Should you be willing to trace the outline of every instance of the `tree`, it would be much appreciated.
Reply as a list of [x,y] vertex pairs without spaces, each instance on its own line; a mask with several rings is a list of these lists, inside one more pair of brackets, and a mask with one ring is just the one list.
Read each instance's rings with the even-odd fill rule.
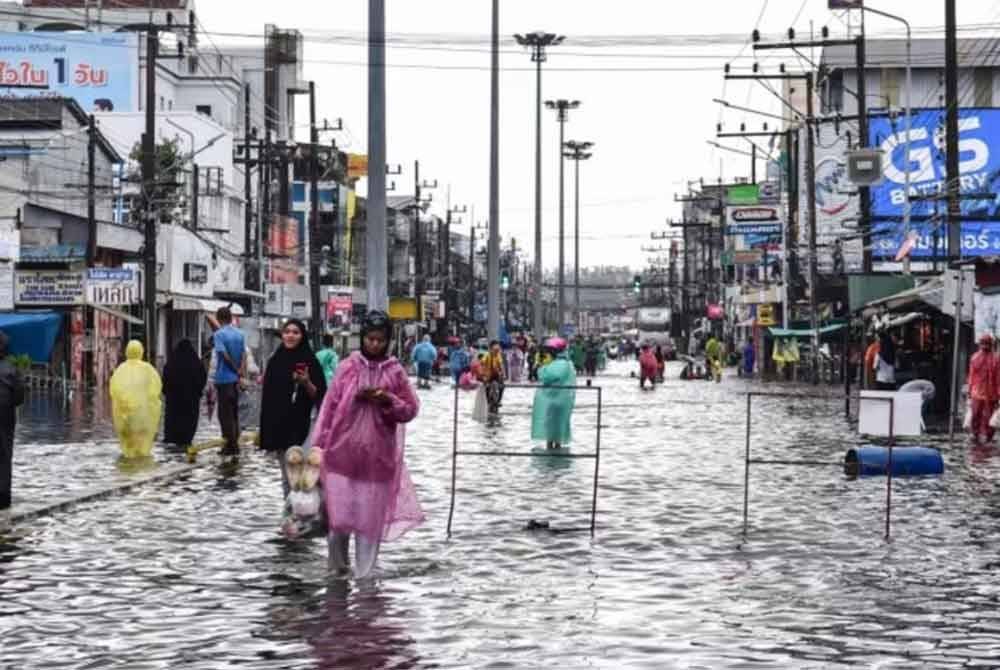
[[[161,225],[181,221],[187,203],[185,198],[183,161],[178,138],[164,140],[156,146],[156,164],[157,168],[156,181],[152,189],[151,205],[157,221]],[[131,210],[132,223],[137,226],[142,226],[142,192],[143,184],[141,166],[143,155],[141,141],[134,145],[129,157],[128,181],[138,187]]]

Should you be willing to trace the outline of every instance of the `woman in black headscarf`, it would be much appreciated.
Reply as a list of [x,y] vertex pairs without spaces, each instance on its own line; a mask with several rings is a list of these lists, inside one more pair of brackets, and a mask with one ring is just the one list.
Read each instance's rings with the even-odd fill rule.
[[269,360],[265,371],[261,401],[260,444],[262,449],[276,453],[283,465],[285,450],[291,446],[303,445],[310,432],[312,410],[321,406],[326,389],[325,375],[308,342],[306,326],[298,319],[289,319],[281,330],[282,344]]
[[207,382],[207,371],[189,339],[182,339],[176,346],[164,368],[162,379],[166,406],[164,426],[164,442],[185,447],[191,444],[198,426],[201,398]]

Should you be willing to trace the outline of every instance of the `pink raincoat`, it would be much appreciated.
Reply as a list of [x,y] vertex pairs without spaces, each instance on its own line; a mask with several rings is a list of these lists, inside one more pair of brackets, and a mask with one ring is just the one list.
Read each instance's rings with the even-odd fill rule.
[[[410,529],[421,524],[425,519],[404,459],[405,424],[416,416],[420,405],[403,367],[395,358],[371,362],[358,351],[339,366],[332,386],[326,395],[316,423],[313,445],[323,450],[323,483],[330,530],[342,533],[357,533],[374,542],[394,540]],[[378,387],[391,397],[391,404],[385,407],[357,397],[362,390]]]

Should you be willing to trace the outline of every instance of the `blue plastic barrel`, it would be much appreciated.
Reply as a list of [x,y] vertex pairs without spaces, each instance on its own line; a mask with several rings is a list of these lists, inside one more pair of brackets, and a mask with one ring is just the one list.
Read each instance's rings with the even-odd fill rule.
[[[894,477],[940,475],[945,470],[940,450],[926,447],[902,446],[892,448],[892,473]],[[882,446],[867,445],[849,449],[844,460],[845,473],[850,476],[885,476],[889,453],[888,447]]]

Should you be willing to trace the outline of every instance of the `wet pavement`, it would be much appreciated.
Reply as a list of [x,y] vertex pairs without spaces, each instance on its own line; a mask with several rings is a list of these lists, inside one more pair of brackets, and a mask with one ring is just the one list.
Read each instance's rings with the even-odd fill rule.
[[[723,384],[678,381],[672,365],[665,386],[641,393],[628,364],[614,364],[601,378],[604,405],[597,535],[523,531],[532,518],[560,529],[589,523],[593,461],[463,456],[459,463],[453,537],[445,537],[451,477],[452,392],[443,386],[421,393],[424,408],[408,434],[408,460],[429,521],[383,549],[379,578],[361,583],[328,578],[323,541],[291,545],[276,539],[281,494],[277,465],[264,454],[248,452],[236,471],[221,470],[212,457],[187,476],[30,522],[0,541],[0,665],[21,668],[679,668],[998,667],[1000,655],[1000,452],[945,444],[946,474],[940,478],[896,480],[891,541],[884,541],[884,479],[847,480],[839,468],[756,467],[751,473],[750,536],[741,536],[746,382],[728,377]],[[93,420],[94,410],[58,410],[35,399],[22,416],[15,473],[18,495],[44,495],[84,479],[129,476],[117,470],[111,431]],[[755,399],[754,456],[839,461],[856,438],[842,414],[842,400]],[[460,396],[460,442],[466,448],[528,451],[531,391],[509,389],[498,424],[484,426],[471,422],[472,396]],[[594,392],[579,392],[574,452],[592,451],[597,424]],[[787,391],[793,387],[756,385],[755,390]]]

